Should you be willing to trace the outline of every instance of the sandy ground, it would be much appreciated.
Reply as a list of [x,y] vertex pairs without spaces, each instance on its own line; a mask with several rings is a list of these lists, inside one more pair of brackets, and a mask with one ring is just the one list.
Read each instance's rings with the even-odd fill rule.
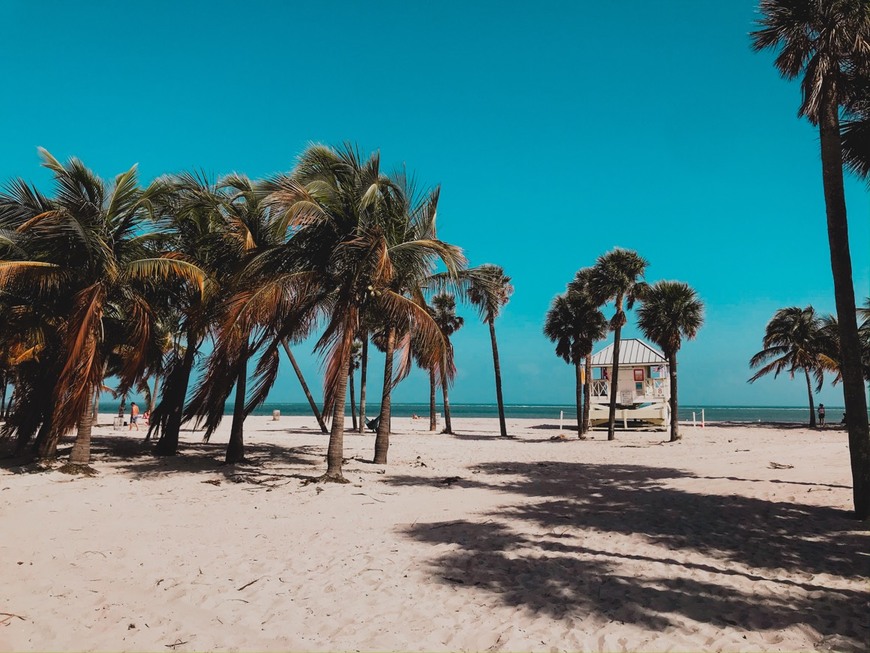
[[851,494],[846,433],[837,428],[821,432],[772,425],[685,427],[683,443],[667,444],[663,433],[622,433],[611,443],[602,432],[580,441],[547,420],[508,420],[513,439],[499,439],[496,420],[456,419],[457,436],[427,433],[428,420],[395,419],[389,466],[370,465],[374,436],[346,435],[346,485],[306,483],[325,469],[326,437],[319,434],[312,419],[253,417],[245,424],[249,464],[221,466],[229,419],[208,445],[195,432],[185,432],[181,455],[170,459],[152,458],[136,433],[104,426],[95,430],[94,478],[0,467],[0,569],[0,650],[192,651],[197,650],[444,651],[747,651],[868,650],[870,646],[870,536],[848,516]]

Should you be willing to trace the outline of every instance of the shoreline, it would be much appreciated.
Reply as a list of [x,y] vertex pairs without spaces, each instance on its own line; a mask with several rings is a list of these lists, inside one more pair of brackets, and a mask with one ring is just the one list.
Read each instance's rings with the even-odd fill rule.
[[[666,432],[621,431],[611,443],[601,431],[584,441],[567,432],[564,440],[552,420],[507,419],[512,439],[499,438],[497,419],[454,418],[455,436],[428,432],[428,419],[394,418],[389,465],[371,465],[374,435],[345,434],[345,485],[309,483],[325,469],[326,437],[312,418],[251,417],[245,422],[247,464],[221,465],[231,420],[225,420],[206,445],[199,431],[183,430],[179,457],[154,458],[141,443],[145,433],[97,425],[94,432],[93,478],[0,467],[1,514],[11,536],[0,540],[6,590],[0,621],[0,650],[400,650],[423,651],[490,650],[861,650],[870,634],[866,626],[868,532],[849,518],[852,490],[845,430],[739,425],[682,426],[683,441],[668,444]],[[67,454],[73,439],[64,437],[59,451]]]

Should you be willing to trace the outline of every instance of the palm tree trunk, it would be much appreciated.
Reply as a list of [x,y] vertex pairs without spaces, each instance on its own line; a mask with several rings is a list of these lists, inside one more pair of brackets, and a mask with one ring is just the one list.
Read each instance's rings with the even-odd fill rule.
[[585,354],[585,372],[584,395],[583,418],[581,435],[585,436],[589,429],[590,412],[591,390],[592,371],[591,356],[591,349]]
[[322,415],[315,402],[294,356],[286,340],[283,340],[282,344],[290,362],[294,370],[315,417],[322,432],[325,434],[329,432],[327,428]]
[[393,364],[393,357],[395,345],[395,337],[396,333],[394,327],[389,327],[387,335],[384,376],[380,416],[375,443],[373,463],[378,464],[387,464],[387,457],[389,446],[391,411],[391,399]]
[[870,517],[870,425],[868,419],[864,380],[861,367],[861,350],[858,332],[843,178],[843,161],[840,134],[838,97],[830,75],[827,75],[822,90],[822,103],[819,124],[823,180],[829,243],[840,339],[844,402],[849,419],[847,424],[853,483],[853,498],[857,517],[863,520]]
[[351,365],[350,367],[349,380],[350,399],[352,422],[352,430],[357,432],[358,428],[356,405],[355,401],[354,378],[354,372]]
[[346,349],[346,360],[342,361],[342,373],[338,374],[338,386],[336,390],[336,399],[333,414],[327,454],[327,470],[321,479],[326,482],[349,483],[342,474],[343,456],[343,441],[345,417],[345,399],[350,359],[350,349],[349,345]]
[[35,439],[34,445],[34,449],[36,456],[39,460],[47,460],[55,458],[59,436],[53,428],[53,411],[47,411],[45,419],[40,426]]
[[675,442],[681,439],[681,435],[679,431],[678,416],[678,400],[677,393],[678,389],[677,370],[677,362],[676,353],[667,356],[669,365],[670,407],[670,442]]
[[[92,411],[85,411],[78,423],[76,439],[72,448],[69,459],[70,464],[88,465],[90,461],[90,456],[92,432],[94,421]],[[97,411],[99,390],[95,390],[92,407],[93,411]]]
[[495,379],[496,391],[499,414],[500,433],[502,437],[508,437],[506,426],[502,393],[502,389],[499,357],[496,337],[494,325],[494,319],[490,317],[488,321],[491,339],[493,358]]
[[[161,403],[166,402],[168,414],[159,439],[154,449],[154,454],[171,456],[177,453],[184,406],[190,377],[195,360],[197,346],[196,337],[191,333],[187,334],[187,346],[180,366],[171,379],[167,381]],[[149,430],[157,425],[151,424]],[[168,395],[165,389],[171,389]]]
[[430,420],[429,431],[437,431],[436,410],[436,390],[435,367],[433,366],[429,371],[430,393]]
[[358,431],[360,434],[364,433],[366,418],[366,397],[367,375],[368,343],[368,334],[364,332],[359,335],[362,341],[361,366],[360,397],[359,402],[359,420]]
[[246,342],[242,350],[236,384],[233,415],[229,441],[226,453],[225,462],[230,464],[244,461],[244,446],[243,429],[245,417],[245,405],[247,374],[248,350]]
[[611,441],[615,439],[615,416],[618,386],[619,358],[621,339],[621,330],[622,326],[618,325],[614,330],[613,362],[611,371],[609,413],[608,422],[608,440]]
[[450,408],[448,396],[448,385],[446,379],[445,380],[442,375],[442,385],[443,405],[445,421],[445,428],[442,433],[453,434],[451,421]]
[[814,401],[813,397],[812,384],[808,370],[804,367],[805,376],[807,385],[808,395],[809,414],[810,418],[809,423],[809,428],[814,428],[817,426],[816,419]]
[[125,412],[127,393],[123,394],[119,403],[118,415],[116,416],[123,419]]
[[7,379],[5,374],[0,374],[0,419],[5,419],[6,400],[7,388]]
[[583,372],[582,364],[579,360],[574,363],[575,369],[575,391],[576,413],[578,436],[582,436],[583,407],[582,404]]

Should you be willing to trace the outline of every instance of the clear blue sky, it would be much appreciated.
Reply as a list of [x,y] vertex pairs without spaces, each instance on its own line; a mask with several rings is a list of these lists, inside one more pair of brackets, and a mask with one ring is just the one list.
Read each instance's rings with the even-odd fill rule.
[[[68,3],[10,0],[0,3],[0,19],[6,27],[0,50],[4,88],[0,181],[21,176],[47,188],[49,176],[38,167],[37,145],[62,159],[76,155],[103,177],[110,177],[138,162],[143,183],[163,173],[200,168],[218,175],[238,170],[256,178],[288,170],[307,143],[353,141],[366,151],[379,149],[387,166],[407,164],[424,184],[441,184],[440,236],[464,248],[472,264],[497,263],[513,278],[516,294],[497,323],[507,403],[571,403],[574,377],[541,333],[545,311],[575,272],[615,245],[635,249],[650,261],[647,280],[680,279],[696,288],[707,305],[706,327],[680,352],[682,404],[804,405],[806,394],[801,382],[764,380],[748,386],[748,359],[759,349],[766,322],[779,307],[811,304],[824,313],[834,310],[816,132],[797,117],[799,86],[780,80],[768,56],[749,51],[757,0],[629,2],[206,2]],[[460,373],[452,396],[455,402],[494,402],[488,331],[463,309],[468,324],[455,337]],[[870,203],[865,185],[851,178],[847,187],[856,293],[861,300],[870,294]],[[418,370],[395,391],[395,401],[426,401],[426,378]],[[277,401],[303,401],[288,366],[270,399]],[[841,390],[826,387],[819,398],[830,405],[842,405]],[[317,387],[319,362],[305,354],[304,369]]]

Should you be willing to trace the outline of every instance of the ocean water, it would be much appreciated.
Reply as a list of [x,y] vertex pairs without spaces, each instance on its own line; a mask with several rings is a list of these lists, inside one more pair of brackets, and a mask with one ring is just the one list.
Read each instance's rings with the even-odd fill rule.
[[[700,406],[686,405],[679,408],[680,421],[691,421],[694,413],[697,421],[701,420],[703,409],[705,421],[809,423],[809,407],[793,407],[775,406],[769,407],[747,406]],[[571,420],[575,414],[574,404],[556,405],[542,405],[509,404],[505,406],[505,418],[525,418],[557,421],[562,411],[566,420]],[[455,418],[472,417],[498,417],[497,404],[475,404],[451,403],[451,416]],[[271,415],[274,410],[279,410],[283,416],[311,416],[311,409],[307,403],[267,403],[256,409],[253,415]],[[428,403],[392,403],[392,414],[397,417],[427,416],[429,409]],[[841,407],[826,406],[827,422],[839,423],[845,410]],[[106,413],[117,412],[118,402],[101,402],[100,411]],[[368,403],[366,408],[367,419],[379,413],[379,404]],[[228,402],[226,413],[231,413],[232,408]],[[439,402],[437,409],[441,413],[442,408]],[[351,416],[348,406],[347,415]]]

